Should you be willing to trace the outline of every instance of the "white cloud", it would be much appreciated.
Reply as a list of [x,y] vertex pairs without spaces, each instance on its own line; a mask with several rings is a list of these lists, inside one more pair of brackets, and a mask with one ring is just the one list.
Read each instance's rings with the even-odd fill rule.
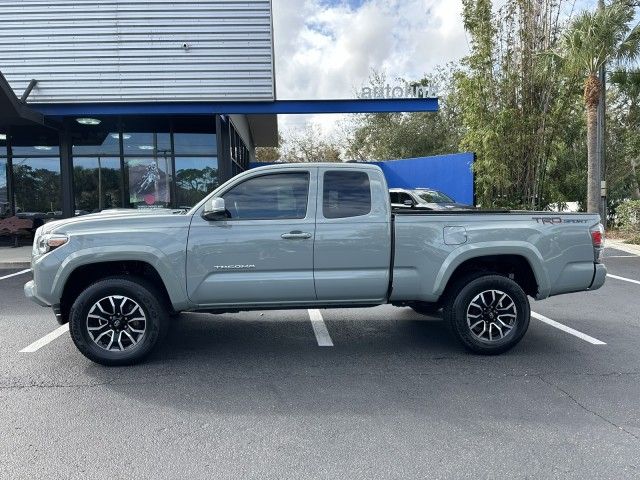
[[[273,0],[277,98],[282,99],[313,99],[354,98],[357,90],[367,82],[371,70],[384,71],[392,83],[395,78],[418,79],[438,66],[459,59],[469,51],[461,17],[462,9],[461,0],[365,0],[353,6],[346,2],[321,0]],[[331,130],[340,116],[318,115],[310,118],[305,116],[281,116],[281,126],[285,129],[301,125],[310,120],[321,125],[326,133]]]

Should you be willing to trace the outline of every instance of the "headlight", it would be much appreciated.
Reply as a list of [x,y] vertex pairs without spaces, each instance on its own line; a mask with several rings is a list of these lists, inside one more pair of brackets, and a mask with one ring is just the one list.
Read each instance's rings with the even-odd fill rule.
[[34,242],[33,251],[34,256],[42,255],[51,251],[67,243],[68,241],[68,236],[60,234],[45,234],[35,238]]

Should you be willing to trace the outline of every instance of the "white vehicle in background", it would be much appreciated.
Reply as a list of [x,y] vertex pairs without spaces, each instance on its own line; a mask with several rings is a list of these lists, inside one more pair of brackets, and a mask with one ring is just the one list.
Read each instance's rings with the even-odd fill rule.
[[455,200],[444,193],[435,189],[429,188],[417,188],[413,189],[393,188],[389,190],[392,208],[418,208],[426,210],[470,209],[476,208],[471,205],[456,202]]

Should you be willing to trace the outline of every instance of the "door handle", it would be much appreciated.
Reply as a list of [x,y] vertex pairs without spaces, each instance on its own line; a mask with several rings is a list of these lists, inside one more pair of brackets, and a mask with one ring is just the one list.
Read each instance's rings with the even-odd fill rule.
[[299,231],[294,231],[287,233],[283,233],[280,238],[287,239],[308,239],[312,237],[311,233]]

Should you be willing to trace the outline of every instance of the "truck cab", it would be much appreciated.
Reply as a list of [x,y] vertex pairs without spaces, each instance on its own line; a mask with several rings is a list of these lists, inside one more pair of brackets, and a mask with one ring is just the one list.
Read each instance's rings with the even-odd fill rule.
[[[262,168],[258,174],[239,176],[211,198],[193,208],[187,248],[187,292],[191,301],[200,306],[216,308],[231,308],[241,303],[245,306],[270,305],[286,306],[341,303],[368,304],[384,302],[389,285],[391,250],[390,208],[385,178],[380,169],[373,166],[334,164],[313,166],[285,164]],[[218,212],[213,211],[218,201]]]

